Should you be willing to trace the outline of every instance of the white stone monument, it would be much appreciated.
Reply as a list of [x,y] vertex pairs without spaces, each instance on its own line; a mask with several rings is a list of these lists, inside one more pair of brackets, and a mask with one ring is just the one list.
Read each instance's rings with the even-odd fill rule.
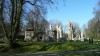
[[56,25],[58,26],[56,26],[57,34],[57,40],[58,42],[61,37],[62,39],[62,30],[61,26]]
[[73,35],[73,31],[72,27],[73,27],[71,23],[70,22],[69,20],[68,24],[67,29],[68,27],[68,35],[67,40],[74,40]]
[[80,40],[83,41],[84,41],[83,31],[82,33],[81,31],[81,36]]
[[[81,40],[81,30],[79,30],[80,31],[75,33],[75,31],[76,29],[75,30],[73,26],[69,20],[68,25],[67,25],[67,33],[68,33],[68,37],[67,37],[67,40],[73,40],[76,41],[76,40]],[[75,33],[75,34],[74,33]]]

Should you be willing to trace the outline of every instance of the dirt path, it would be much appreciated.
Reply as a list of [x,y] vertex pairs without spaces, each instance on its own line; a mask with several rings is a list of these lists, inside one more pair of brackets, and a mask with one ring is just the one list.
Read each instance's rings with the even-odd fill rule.
[[58,52],[44,52],[38,53],[26,54],[21,54],[9,55],[1,55],[4,56],[57,56],[58,55],[63,56],[65,54],[91,54],[95,53],[96,54],[100,54],[100,50],[85,50],[83,51],[70,51]]

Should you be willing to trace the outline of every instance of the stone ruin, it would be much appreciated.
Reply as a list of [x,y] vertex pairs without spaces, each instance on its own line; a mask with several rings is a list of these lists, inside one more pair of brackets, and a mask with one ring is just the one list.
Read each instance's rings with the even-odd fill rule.
[[71,23],[70,22],[69,20],[68,24],[67,29],[68,27],[68,35],[67,40],[74,40],[74,36],[72,35],[74,35],[73,31],[73,27]]
[[25,32],[25,36],[24,40],[27,41],[32,41],[32,39],[34,35],[34,31],[31,29],[26,29]]
[[47,33],[48,37],[47,40],[55,41],[59,41],[60,39],[61,37],[62,39],[62,30],[61,26],[58,26],[58,24],[54,30],[52,27],[52,25],[50,25],[50,27],[47,31],[48,35]]
[[68,35],[67,40],[75,40],[73,41],[79,40],[84,41],[83,33],[80,31],[80,34],[76,34],[78,35],[74,36],[73,26],[69,20],[67,27],[67,33]]
[[[63,39],[63,31],[62,31],[62,28],[61,25],[56,25],[56,27],[53,30],[52,25],[50,25],[49,29],[46,30],[46,32],[44,32],[45,34],[42,34],[41,36],[38,37],[36,36],[36,37],[32,37],[35,36],[36,34],[34,34],[34,31],[32,29],[27,29],[25,30],[25,38],[24,38],[25,41],[33,41],[34,40],[34,41],[57,41],[57,42],[60,41],[61,39]],[[76,41],[76,40],[81,40],[81,41],[84,41],[83,33],[82,32],[80,32],[81,33],[75,36],[74,36],[74,33],[73,33],[73,26],[69,20],[68,25],[67,25],[67,34],[66,35],[69,35],[65,37],[64,39],[66,39],[66,40],[73,40]],[[40,32],[41,33],[41,32]],[[38,34],[37,35],[38,35]],[[42,35],[43,35],[43,36]]]
[[25,36],[24,40],[27,41],[45,41],[45,39],[43,38],[45,38],[44,34],[46,34],[44,32],[40,32],[34,33],[34,30],[32,29],[26,29],[25,32]]

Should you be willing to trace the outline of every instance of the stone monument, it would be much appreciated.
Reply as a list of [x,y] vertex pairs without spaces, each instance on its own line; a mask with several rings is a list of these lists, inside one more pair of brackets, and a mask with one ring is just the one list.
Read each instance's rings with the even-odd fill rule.
[[69,20],[67,28],[68,28],[67,32],[68,30],[68,35],[67,40],[74,40],[73,29],[73,27],[70,21]]
[[32,41],[32,39],[34,35],[34,31],[31,29],[26,29],[25,32],[25,36],[24,40],[27,41]]
[[62,38],[62,29],[60,25],[58,25],[56,26],[57,36],[57,41],[60,41],[58,40]]

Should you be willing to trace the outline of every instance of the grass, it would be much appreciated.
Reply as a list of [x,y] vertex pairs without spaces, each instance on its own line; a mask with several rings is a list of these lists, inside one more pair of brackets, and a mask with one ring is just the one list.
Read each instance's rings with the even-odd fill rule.
[[3,45],[6,43],[2,43],[0,42],[1,43],[0,48],[0,53],[13,54],[27,53],[32,53],[45,52],[60,52],[74,50],[74,51],[77,50],[100,50],[100,42],[94,42],[94,44],[90,44],[87,42],[75,41],[71,41],[73,42],[57,42],[59,43],[55,42],[18,42],[19,46],[20,44],[21,46],[17,48],[10,48],[6,45]]
[[63,55],[57,55],[60,56],[100,56],[100,54],[67,54],[69,55],[65,54]]

